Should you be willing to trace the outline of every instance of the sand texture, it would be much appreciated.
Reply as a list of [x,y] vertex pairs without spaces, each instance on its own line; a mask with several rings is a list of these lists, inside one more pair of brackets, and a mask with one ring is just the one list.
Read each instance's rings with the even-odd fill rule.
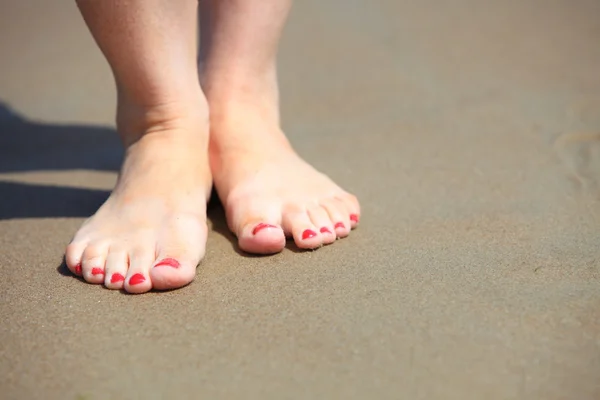
[[61,264],[64,247],[84,219],[109,195],[122,155],[113,125],[114,91],[108,67],[71,1],[3,0],[0,13],[0,399],[455,399],[600,400],[600,2],[596,0],[415,1],[403,0],[303,0],[296,3],[284,36],[279,59],[284,128],[300,154],[361,199],[363,212],[361,226],[349,238],[311,253],[288,249],[273,257],[247,257],[237,251],[219,206],[211,206],[207,254],[192,285],[177,291],[133,296],[83,283],[69,275]]

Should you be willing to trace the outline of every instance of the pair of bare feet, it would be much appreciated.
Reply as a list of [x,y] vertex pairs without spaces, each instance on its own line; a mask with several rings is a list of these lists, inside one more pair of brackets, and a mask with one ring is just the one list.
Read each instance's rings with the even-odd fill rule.
[[[280,252],[286,244],[286,237],[292,237],[297,246],[304,249],[314,249],[346,236],[358,223],[360,212],[356,198],[339,187],[328,178],[311,167],[294,152],[277,123],[260,110],[231,100],[225,112],[218,114],[209,122],[206,114],[180,105],[156,111],[164,116],[145,126],[139,139],[127,144],[126,156],[114,191],[98,212],[84,223],[66,249],[66,263],[70,270],[90,283],[103,284],[110,289],[122,289],[132,293],[142,293],[154,289],[174,289],[190,283],[204,254],[207,236],[206,204],[213,182],[224,206],[229,227],[238,238],[240,248],[250,253],[267,254]],[[120,126],[121,132],[128,132],[127,128]]]
[[[65,259],[68,269],[88,282],[133,293],[179,288],[191,282],[204,254],[207,236],[206,205],[213,183],[225,208],[229,228],[237,236],[240,248],[248,253],[270,254],[282,251],[289,236],[302,249],[314,249],[348,235],[358,222],[360,213],[358,200],[297,156],[280,128],[276,64],[277,44],[291,5],[291,0],[180,0],[77,0],[77,4],[93,36],[107,60],[114,75],[118,94],[117,129],[126,148],[126,154],[116,186],[108,199],[92,217],[85,222],[66,249]],[[196,37],[198,22],[200,10],[201,44],[198,64]]]

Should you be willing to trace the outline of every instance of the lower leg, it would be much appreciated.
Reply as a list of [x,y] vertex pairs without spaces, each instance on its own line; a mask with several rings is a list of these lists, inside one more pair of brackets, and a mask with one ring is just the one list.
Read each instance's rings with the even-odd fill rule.
[[[200,2],[201,22],[200,70],[203,87],[208,98],[217,105],[225,106],[229,102],[247,102],[259,107],[273,119],[278,120],[278,97],[276,55],[280,36],[291,7],[291,0],[260,1],[256,0],[206,0]],[[222,112],[219,106],[213,115],[217,116]]]
[[199,86],[196,63],[197,0],[140,0],[78,0],[78,5],[89,28],[112,69],[118,92],[117,129],[127,150],[117,184],[111,196],[92,218],[86,221],[67,248],[66,261],[69,268],[91,283],[104,283],[107,287],[139,293],[155,288],[168,289],[185,285],[193,279],[196,266],[203,255],[206,237],[205,204],[211,181],[206,153],[208,146],[208,112],[206,100]]
[[138,125],[140,121],[160,124],[162,118],[162,111],[182,113],[183,106],[197,104],[194,114],[204,113],[203,117],[208,118],[204,95],[199,88],[196,65],[196,48],[197,0],[179,0],[175,2],[164,0],[76,0],[79,8],[98,45],[111,67],[115,80],[118,96],[117,124],[122,127],[119,131],[126,145],[140,136],[146,127]]
[[359,208],[356,198],[340,188],[328,178],[315,170],[296,155],[280,128],[276,62],[276,54],[280,36],[291,5],[291,0],[208,0],[201,2],[201,53],[200,68],[202,84],[211,108],[210,161],[216,188],[226,209],[229,226],[239,239],[240,247],[248,252],[269,253],[279,251],[285,246],[285,236],[292,236],[299,247],[312,248],[333,242],[336,237],[345,237],[358,222]]

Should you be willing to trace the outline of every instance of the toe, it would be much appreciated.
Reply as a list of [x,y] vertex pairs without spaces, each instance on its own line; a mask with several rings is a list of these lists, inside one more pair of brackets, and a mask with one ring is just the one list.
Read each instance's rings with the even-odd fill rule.
[[105,270],[104,285],[110,289],[116,289],[118,290],[123,288],[128,269],[128,255],[125,250],[116,248],[114,249],[111,248],[106,259]]
[[147,292],[152,289],[152,283],[149,274],[149,270],[155,261],[153,249],[150,248],[146,249],[134,249],[129,255],[130,262],[128,271],[124,283],[124,289],[128,292],[137,294]]
[[316,206],[309,209],[308,213],[311,220],[314,226],[317,227],[322,237],[322,244],[329,244],[334,242],[336,238],[335,230],[332,222],[327,211],[322,207]]
[[96,284],[100,284],[104,282],[105,268],[106,259],[108,252],[109,244],[105,242],[99,242],[95,243],[90,243],[83,252],[81,263],[82,275],[87,282]]
[[360,219],[360,205],[356,196],[352,195],[348,193],[344,193],[343,195],[336,197],[336,199],[342,202],[345,206],[349,214],[349,218],[351,227],[353,229],[357,227],[359,223]]
[[274,205],[268,202],[260,201],[236,201],[231,204],[229,215],[231,215],[230,226],[238,238],[238,243],[241,249],[249,253],[260,254],[270,254],[279,253],[285,246],[285,235],[280,225],[281,219],[281,209],[279,205]]
[[87,246],[87,242],[71,242],[67,247],[65,253],[65,263],[70,271],[77,276],[82,276],[82,266],[81,264],[83,253]]
[[319,230],[312,222],[307,212],[305,211],[300,211],[298,212],[288,213],[284,214],[283,225],[284,230],[292,235],[297,246],[303,249],[313,249],[323,245],[323,236],[319,231]]
[[151,278],[153,289],[166,290],[182,287],[190,283],[195,278],[196,269],[201,259],[194,257],[193,260],[190,256],[182,255],[176,255],[172,253],[160,254],[149,273]]
[[231,230],[235,233],[238,238],[238,244],[241,250],[251,253],[258,254],[272,254],[280,252],[285,246],[286,240],[284,232],[280,224],[281,220],[281,210],[279,205],[274,205],[268,201],[260,200],[251,200],[241,199],[233,199],[228,205],[227,210],[228,222]]
[[204,256],[207,234],[206,221],[195,218],[186,219],[182,218],[169,224],[169,228],[162,233],[157,244],[157,256],[149,272],[153,288],[160,290],[167,290],[181,287],[191,283],[196,274],[196,268]]
[[241,249],[247,252],[259,254],[272,254],[280,252],[285,246],[286,238],[283,230],[279,224],[275,219],[262,216],[249,218],[238,233],[238,242]]
[[348,236],[351,226],[350,215],[345,204],[341,200],[337,199],[329,199],[322,201],[321,205],[327,211],[332,222],[335,230],[336,236],[340,238]]

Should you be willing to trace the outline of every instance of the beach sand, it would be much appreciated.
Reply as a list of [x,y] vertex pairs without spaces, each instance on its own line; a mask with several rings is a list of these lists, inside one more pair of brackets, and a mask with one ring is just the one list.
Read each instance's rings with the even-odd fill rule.
[[161,399],[237,398],[252,399],[600,399],[600,2],[595,0],[419,1],[297,1],[286,29],[280,55],[283,126],[300,154],[362,200],[362,225],[350,237],[315,252],[301,252],[291,247],[272,257],[248,257],[238,252],[219,205],[211,205],[207,254],[192,284],[178,291],[133,296],[80,282],[61,267],[63,249],[79,226],[109,194],[122,154],[113,126],[114,94],[110,72],[72,2],[9,0],[0,4],[0,397],[4,399]]

